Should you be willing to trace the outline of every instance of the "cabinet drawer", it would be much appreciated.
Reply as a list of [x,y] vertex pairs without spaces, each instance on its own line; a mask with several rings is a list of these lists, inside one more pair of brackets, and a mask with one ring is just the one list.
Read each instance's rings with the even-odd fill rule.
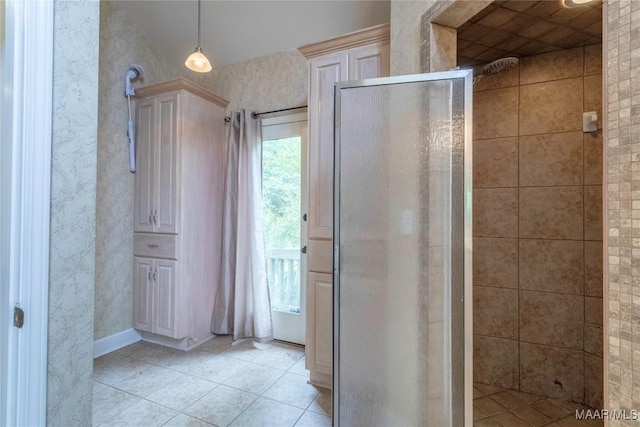
[[178,236],[174,235],[153,234],[141,233],[134,233],[134,255],[138,256],[156,258],[177,259],[177,240]]

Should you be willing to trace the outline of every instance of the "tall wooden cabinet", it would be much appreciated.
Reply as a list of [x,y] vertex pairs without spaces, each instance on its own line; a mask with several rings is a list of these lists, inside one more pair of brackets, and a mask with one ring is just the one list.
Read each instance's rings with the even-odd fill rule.
[[310,381],[318,386],[331,387],[332,361],[332,337],[333,295],[332,268],[333,246],[332,242],[333,224],[333,143],[334,121],[334,86],[336,82],[389,76],[389,24],[384,24],[333,39],[299,48],[300,52],[309,59],[310,89],[308,105],[309,145],[309,193],[307,273],[306,365],[310,372]]
[[137,90],[136,115],[136,140],[137,144],[134,207],[134,257],[133,310],[134,326],[145,340],[187,350],[211,339],[210,326],[215,288],[219,274],[221,255],[221,236],[225,126],[224,119],[227,102],[183,78]]

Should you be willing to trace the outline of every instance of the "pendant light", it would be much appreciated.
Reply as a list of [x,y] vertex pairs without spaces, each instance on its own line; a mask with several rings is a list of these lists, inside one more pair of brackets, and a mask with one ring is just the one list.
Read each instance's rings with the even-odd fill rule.
[[202,49],[200,46],[200,30],[201,0],[198,0],[198,39],[197,46],[192,54],[186,59],[185,64],[186,67],[193,71],[203,73],[209,72],[212,70],[212,66],[207,58],[204,54]]

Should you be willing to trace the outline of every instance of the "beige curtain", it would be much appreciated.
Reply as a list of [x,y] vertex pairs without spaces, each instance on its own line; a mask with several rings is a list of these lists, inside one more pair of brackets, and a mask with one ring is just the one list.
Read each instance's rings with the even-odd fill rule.
[[273,340],[270,302],[267,282],[262,211],[262,192],[261,188],[262,150],[261,120],[252,118],[251,111],[243,110],[231,113],[231,119],[227,126],[227,153],[223,223],[222,260],[221,273],[215,300],[211,330],[215,334],[233,334],[234,340],[250,337],[262,342]]

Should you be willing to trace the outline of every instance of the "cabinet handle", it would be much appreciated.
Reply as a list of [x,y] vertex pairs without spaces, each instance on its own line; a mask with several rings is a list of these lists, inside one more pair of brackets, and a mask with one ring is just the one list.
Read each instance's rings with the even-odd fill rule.
[[153,279],[155,283],[157,281],[158,269],[159,268],[155,267],[153,275]]
[[148,272],[148,279],[149,281],[153,281],[151,269]]
[[148,219],[149,223],[152,224],[153,222],[152,213],[150,212]]
[[158,225],[157,216],[157,210],[158,209],[154,210],[153,219],[154,224],[157,225]]

